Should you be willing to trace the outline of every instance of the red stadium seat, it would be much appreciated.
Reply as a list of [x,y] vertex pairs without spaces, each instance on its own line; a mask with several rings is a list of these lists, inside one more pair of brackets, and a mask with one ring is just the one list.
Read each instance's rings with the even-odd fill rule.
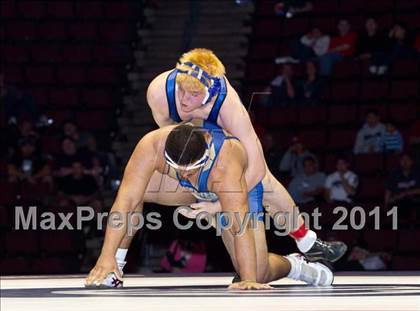
[[58,80],[65,85],[80,84],[85,84],[87,81],[86,71],[84,67],[85,66],[78,66],[72,65],[74,66],[61,66],[58,70]]
[[[364,241],[367,243],[367,249],[372,252],[381,251],[394,251],[397,245],[397,239],[398,231],[390,230],[370,230],[368,231],[364,231],[363,236]],[[366,218],[370,217],[368,215],[368,211],[366,211]]]
[[353,159],[353,167],[355,172],[360,175],[371,175],[376,174],[382,171],[384,167],[384,162],[383,155],[381,154],[358,154],[360,155],[355,155]]
[[249,63],[247,67],[247,74],[246,76],[248,81],[263,80],[268,80],[273,79],[275,66],[271,63]]
[[346,78],[355,77],[360,75],[360,68],[359,63],[358,63],[354,61],[343,61],[336,64],[335,65],[333,71],[333,77],[342,78]]
[[342,82],[336,81],[332,83],[331,92],[331,99],[337,101],[350,101],[358,97],[359,90],[359,86],[358,82],[354,81],[348,81]]
[[14,231],[6,234],[5,243],[5,248],[8,255],[37,255],[39,252],[39,239],[37,231]]
[[33,97],[38,105],[45,106],[49,104],[48,88],[28,88],[27,90],[29,95],[30,94]]
[[55,107],[65,107],[78,106],[80,103],[79,94],[77,90],[78,89],[70,89],[66,88],[68,89],[55,89],[51,90],[50,95],[50,100],[51,104]]
[[418,245],[420,245],[420,231],[403,229],[399,229],[398,232],[399,237],[398,242],[398,251],[403,252],[418,252],[419,250]]
[[420,66],[418,61],[414,60],[402,60],[397,59],[392,65],[392,75],[399,78],[404,77],[408,77],[412,76],[415,77],[419,75]]
[[[11,220],[9,216],[10,211],[12,211],[12,208],[8,206],[1,206],[0,204],[0,229],[4,230],[5,229],[11,229],[12,225],[12,224]],[[0,242],[3,242],[1,239]]]
[[3,258],[0,262],[0,270],[2,275],[22,275],[31,274],[32,272],[32,262],[29,258],[15,257],[9,257],[7,258]]
[[0,182],[0,190],[1,188],[0,195],[0,205],[10,207],[16,202],[19,191],[18,185],[15,183],[4,182]]
[[382,202],[384,198],[385,190],[385,181],[383,177],[365,177],[360,179],[359,189],[357,195],[357,199],[364,202],[371,202],[373,201],[378,202]]
[[398,0],[397,2],[396,0],[395,6],[397,10],[402,10],[411,9],[420,8],[420,4],[415,0]]
[[420,27],[420,21],[417,14],[413,12],[410,12],[406,14],[399,14],[396,16],[396,20],[399,21],[406,23],[409,27],[411,29],[415,29]]
[[93,22],[75,22],[70,25],[69,30],[69,35],[73,40],[80,41],[87,41],[91,42],[91,40],[96,40],[97,36],[97,24]]
[[297,113],[295,108],[291,107],[275,107],[270,110],[270,113],[268,119],[268,124],[266,125],[273,127],[277,127],[277,128],[292,124],[296,122],[297,117]]
[[350,129],[331,129],[330,132],[329,142],[327,145],[328,149],[330,149],[351,150],[354,144],[356,136],[356,130]]
[[53,63],[60,62],[62,59],[60,48],[57,46],[49,44],[45,44],[41,45],[33,45],[31,49],[32,58],[33,62],[38,63],[42,63],[49,62]]
[[86,90],[82,92],[82,100],[84,104],[88,107],[103,108],[110,108],[113,106],[112,95],[109,91],[105,90]]
[[365,3],[363,7],[365,12],[387,12],[393,9],[394,5],[394,0],[371,0],[363,2]]
[[340,1],[340,8],[342,11],[349,12],[358,12],[362,10],[364,8],[366,1],[362,0],[354,0],[350,1]]
[[89,79],[92,82],[96,84],[112,84],[116,83],[118,79],[116,71],[113,67],[109,67],[95,66],[96,67],[91,67],[91,68],[88,73]]
[[[79,236],[77,231],[62,230],[54,233],[54,239],[51,239],[51,233],[47,232],[41,232],[40,237],[40,248],[42,252],[47,254],[62,255],[77,254],[80,250]],[[61,223],[61,221],[58,222]]]
[[249,51],[248,56],[252,59],[268,59],[272,60],[278,56],[279,56],[279,53],[277,47],[277,43],[270,40],[268,41],[263,41],[252,43]]
[[131,57],[131,50],[129,49],[125,49],[120,47],[110,46],[97,45],[93,50],[93,55],[94,59],[98,62],[113,64],[123,64],[128,62]]
[[45,2],[39,1],[18,1],[17,4],[17,8],[19,12],[23,17],[28,18],[35,19],[39,19],[45,16],[46,11],[46,7]]
[[49,110],[48,112],[48,116],[52,118],[55,121],[53,122],[59,126],[65,121],[70,118],[73,117],[73,113],[71,111],[67,110],[68,111],[58,110]]
[[74,16],[73,3],[74,2],[68,1],[55,1],[51,2],[47,2],[47,14],[52,17],[59,18],[71,18]]
[[351,124],[357,122],[357,107],[354,105],[334,105],[329,107],[329,115],[328,119],[330,124]]
[[9,82],[7,83],[22,84],[24,81],[24,79],[21,67],[14,64],[5,64],[2,69],[5,76],[5,80]]
[[105,15],[106,17],[110,19],[116,19],[116,18],[125,20],[135,18],[137,14],[136,13],[137,11],[135,7],[133,7],[133,3],[123,2],[104,2],[105,8],[104,7]]
[[277,38],[281,36],[282,32],[282,24],[280,19],[273,17],[272,18],[268,18],[261,20],[256,21],[254,27],[254,33],[257,37],[262,38]]
[[388,94],[388,82],[383,80],[364,80],[362,84],[361,91],[361,99],[366,100],[380,99],[384,99]]
[[68,273],[69,271],[66,260],[63,258],[56,257],[50,258],[52,257],[48,257],[46,258],[42,258],[34,260],[32,268],[33,273],[38,274],[59,274]]
[[312,129],[310,130],[300,131],[300,136],[305,146],[311,150],[314,149],[322,149],[325,147],[326,141],[326,131],[323,129]]
[[54,71],[52,67],[48,66],[33,66],[31,67],[27,67],[26,70],[26,76],[28,80],[28,82],[34,85],[41,84],[52,84],[55,82]]
[[3,18],[11,18],[15,16],[16,16],[16,2],[14,1],[1,1],[0,4],[0,17]]
[[268,15],[269,16],[273,16],[274,12],[274,7],[277,2],[278,4],[278,1],[274,0],[265,0],[267,1],[262,1],[257,3],[256,14],[260,16]]
[[392,269],[397,270],[419,270],[420,268],[420,261],[418,257],[419,256],[395,256],[392,261]]
[[65,62],[72,63],[87,63],[92,61],[92,56],[91,49],[89,46],[81,45],[77,45],[71,44],[73,45],[68,45],[63,48],[63,59]]
[[[109,127],[107,115],[104,111],[93,111],[91,112],[76,112],[76,117],[77,123],[80,128],[84,130],[101,130],[105,129]],[[96,120],[93,123],[92,120]]]
[[101,1],[78,1],[76,4],[76,15],[82,18],[99,18],[103,16],[103,2]]
[[22,63],[28,61],[29,58],[27,49],[18,46],[2,44],[0,46],[0,53],[2,60],[3,61],[9,63]]
[[308,107],[303,107],[299,109],[299,123],[303,125],[314,124],[322,124],[326,121],[327,111],[325,106],[312,106]]
[[42,183],[32,184],[25,182],[23,182],[21,188],[21,200],[24,202],[41,202],[46,199],[45,198],[51,194],[51,192],[50,185],[46,183]]
[[317,2],[316,3],[314,6],[314,13],[326,13],[337,12],[338,8],[338,1],[336,0],[325,0]]
[[292,19],[285,19],[283,23],[283,28],[282,26],[281,32],[283,36],[287,36],[300,35],[308,31],[309,23],[308,24],[308,19],[305,17],[296,17]]
[[385,159],[386,165],[386,171],[389,173],[391,173],[400,168],[400,156],[398,155],[393,154],[389,154],[387,155],[386,156],[386,161]]
[[131,33],[135,33],[135,28],[131,28],[129,24],[125,22],[111,23],[109,21],[100,25],[99,26],[99,38],[106,43],[110,43],[125,42],[131,39]]
[[6,37],[10,40],[33,40],[37,38],[38,36],[37,25],[35,22],[19,21],[10,21],[5,24],[6,32],[5,30]]
[[63,22],[45,22],[39,25],[39,33],[40,37],[44,40],[61,40],[63,41],[67,39],[67,28],[65,23]]
[[389,117],[396,121],[397,122],[405,123],[410,122],[416,120],[416,115],[419,111],[420,113],[419,103],[414,102],[410,103],[399,103],[391,104],[389,107]]
[[411,99],[419,96],[419,82],[414,80],[406,80],[404,81],[393,81],[391,87],[391,98],[396,99]]

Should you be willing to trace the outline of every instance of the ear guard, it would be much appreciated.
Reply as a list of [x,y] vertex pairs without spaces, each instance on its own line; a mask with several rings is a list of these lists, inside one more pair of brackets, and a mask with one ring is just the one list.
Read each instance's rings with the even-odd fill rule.
[[187,62],[180,64],[192,69],[185,70],[177,69],[179,73],[184,73],[193,77],[197,78],[204,86],[206,91],[206,95],[203,100],[202,105],[208,103],[215,95],[219,93],[221,86],[220,79],[212,76],[197,65],[196,65],[191,62]]

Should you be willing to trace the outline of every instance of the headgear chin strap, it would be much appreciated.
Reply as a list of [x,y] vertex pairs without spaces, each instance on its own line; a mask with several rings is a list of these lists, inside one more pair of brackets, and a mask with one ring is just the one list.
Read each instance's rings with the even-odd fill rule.
[[205,87],[206,95],[202,103],[203,105],[208,103],[215,95],[219,93],[221,87],[220,78],[214,77],[212,76],[197,65],[196,65],[191,62],[187,62],[180,64],[192,69],[186,70],[177,69],[180,73],[184,73],[193,77],[197,78]]
[[204,154],[199,160],[195,162],[185,166],[177,164],[169,155],[165,150],[165,154],[164,152],[166,162],[172,167],[177,170],[181,169],[184,170],[188,171],[196,169],[201,167],[204,166],[209,158],[209,153],[207,147]]

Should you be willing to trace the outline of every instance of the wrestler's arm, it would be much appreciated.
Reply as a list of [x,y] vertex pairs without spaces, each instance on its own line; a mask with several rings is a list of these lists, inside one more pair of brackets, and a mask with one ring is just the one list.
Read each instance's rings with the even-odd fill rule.
[[[237,271],[243,281],[256,282],[256,252],[253,232],[248,223],[248,225],[242,227],[243,220],[248,212],[248,193],[246,181],[244,175],[247,165],[247,157],[246,152],[242,146],[237,141],[227,140],[222,148],[215,166],[214,171],[210,176],[209,181],[209,190],[217,194],[219,198],[223,212],[227,212],[232,222],[232,227],[229,229],[234,238],[234,252],[239,271]],[[242,233],[238,234],[241,230],[242,228]],[[235,215],[239,215],[239,219]]]
[[100,284],[107,275],[112,271],[119,277],[119,271],[116,266],[115,257],[116,251],[127,231],[127,217],[128,213],[142,208],[142,203],[145,191],[149,181],[156,167],[155,150],[153,140],[154,131],[143,137],[137,145],[125,168],[124,175],[116,199],[111,209],[110,218],[112,214],[121,215],[118,219],[118,223],[112,224],[112,217],[107,227],[105,235],[105,239],[100,256],[95,266],[91,271],[86,281],[86,285],[96,284]]
[[247,151],[248,162],[250,163],[259,164],[258,170],[253,171],[248,169],[245,176],[248,186],[252,187],[264,177],[266,173],[266,168],[263,150],[259,139],[253,127],[248,113],[242,104],[239,97],[234,90],[230,87],[230,94],[229,101],[222,106],[220,113],[220,125],[232,135],[240,139],[241,142]]
[[165,81],[167,73],[163,73],[158,76],[149,84],[146,95],[148,104],[152,112],[153,118],[160,128],[164,126],[178,124],[172,120],[169,115],[168,106],[166,95],[165,86]]

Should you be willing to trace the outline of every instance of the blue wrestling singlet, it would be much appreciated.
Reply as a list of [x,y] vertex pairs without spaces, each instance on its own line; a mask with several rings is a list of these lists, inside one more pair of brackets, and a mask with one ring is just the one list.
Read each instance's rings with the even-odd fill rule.
[[[194,187],[188,180],[182,180],[178,174],[176,174],[181,186],[192,189],[194,196],[200,201],[209,201],[213,202],[219,200],[216,194],[208,190],[208,179],[214,164],[225,140],[232,139],[239,139],[233,136],[226,136],[223,130],[218,126],[205,120],[202,127],[211,135],[212,139],[208,147],[210,156],[205,166],[200,171],[197,181],[198,186]],[[252,190],[248,192],[248,207],[250,213],[260,213],[264,211],[263,204],[263,187],[262,182],[259,182]],[[257,220],[262,220],[263,216],[261,215]],[[222,224],[226,223],[224,219],[222,219]]]

